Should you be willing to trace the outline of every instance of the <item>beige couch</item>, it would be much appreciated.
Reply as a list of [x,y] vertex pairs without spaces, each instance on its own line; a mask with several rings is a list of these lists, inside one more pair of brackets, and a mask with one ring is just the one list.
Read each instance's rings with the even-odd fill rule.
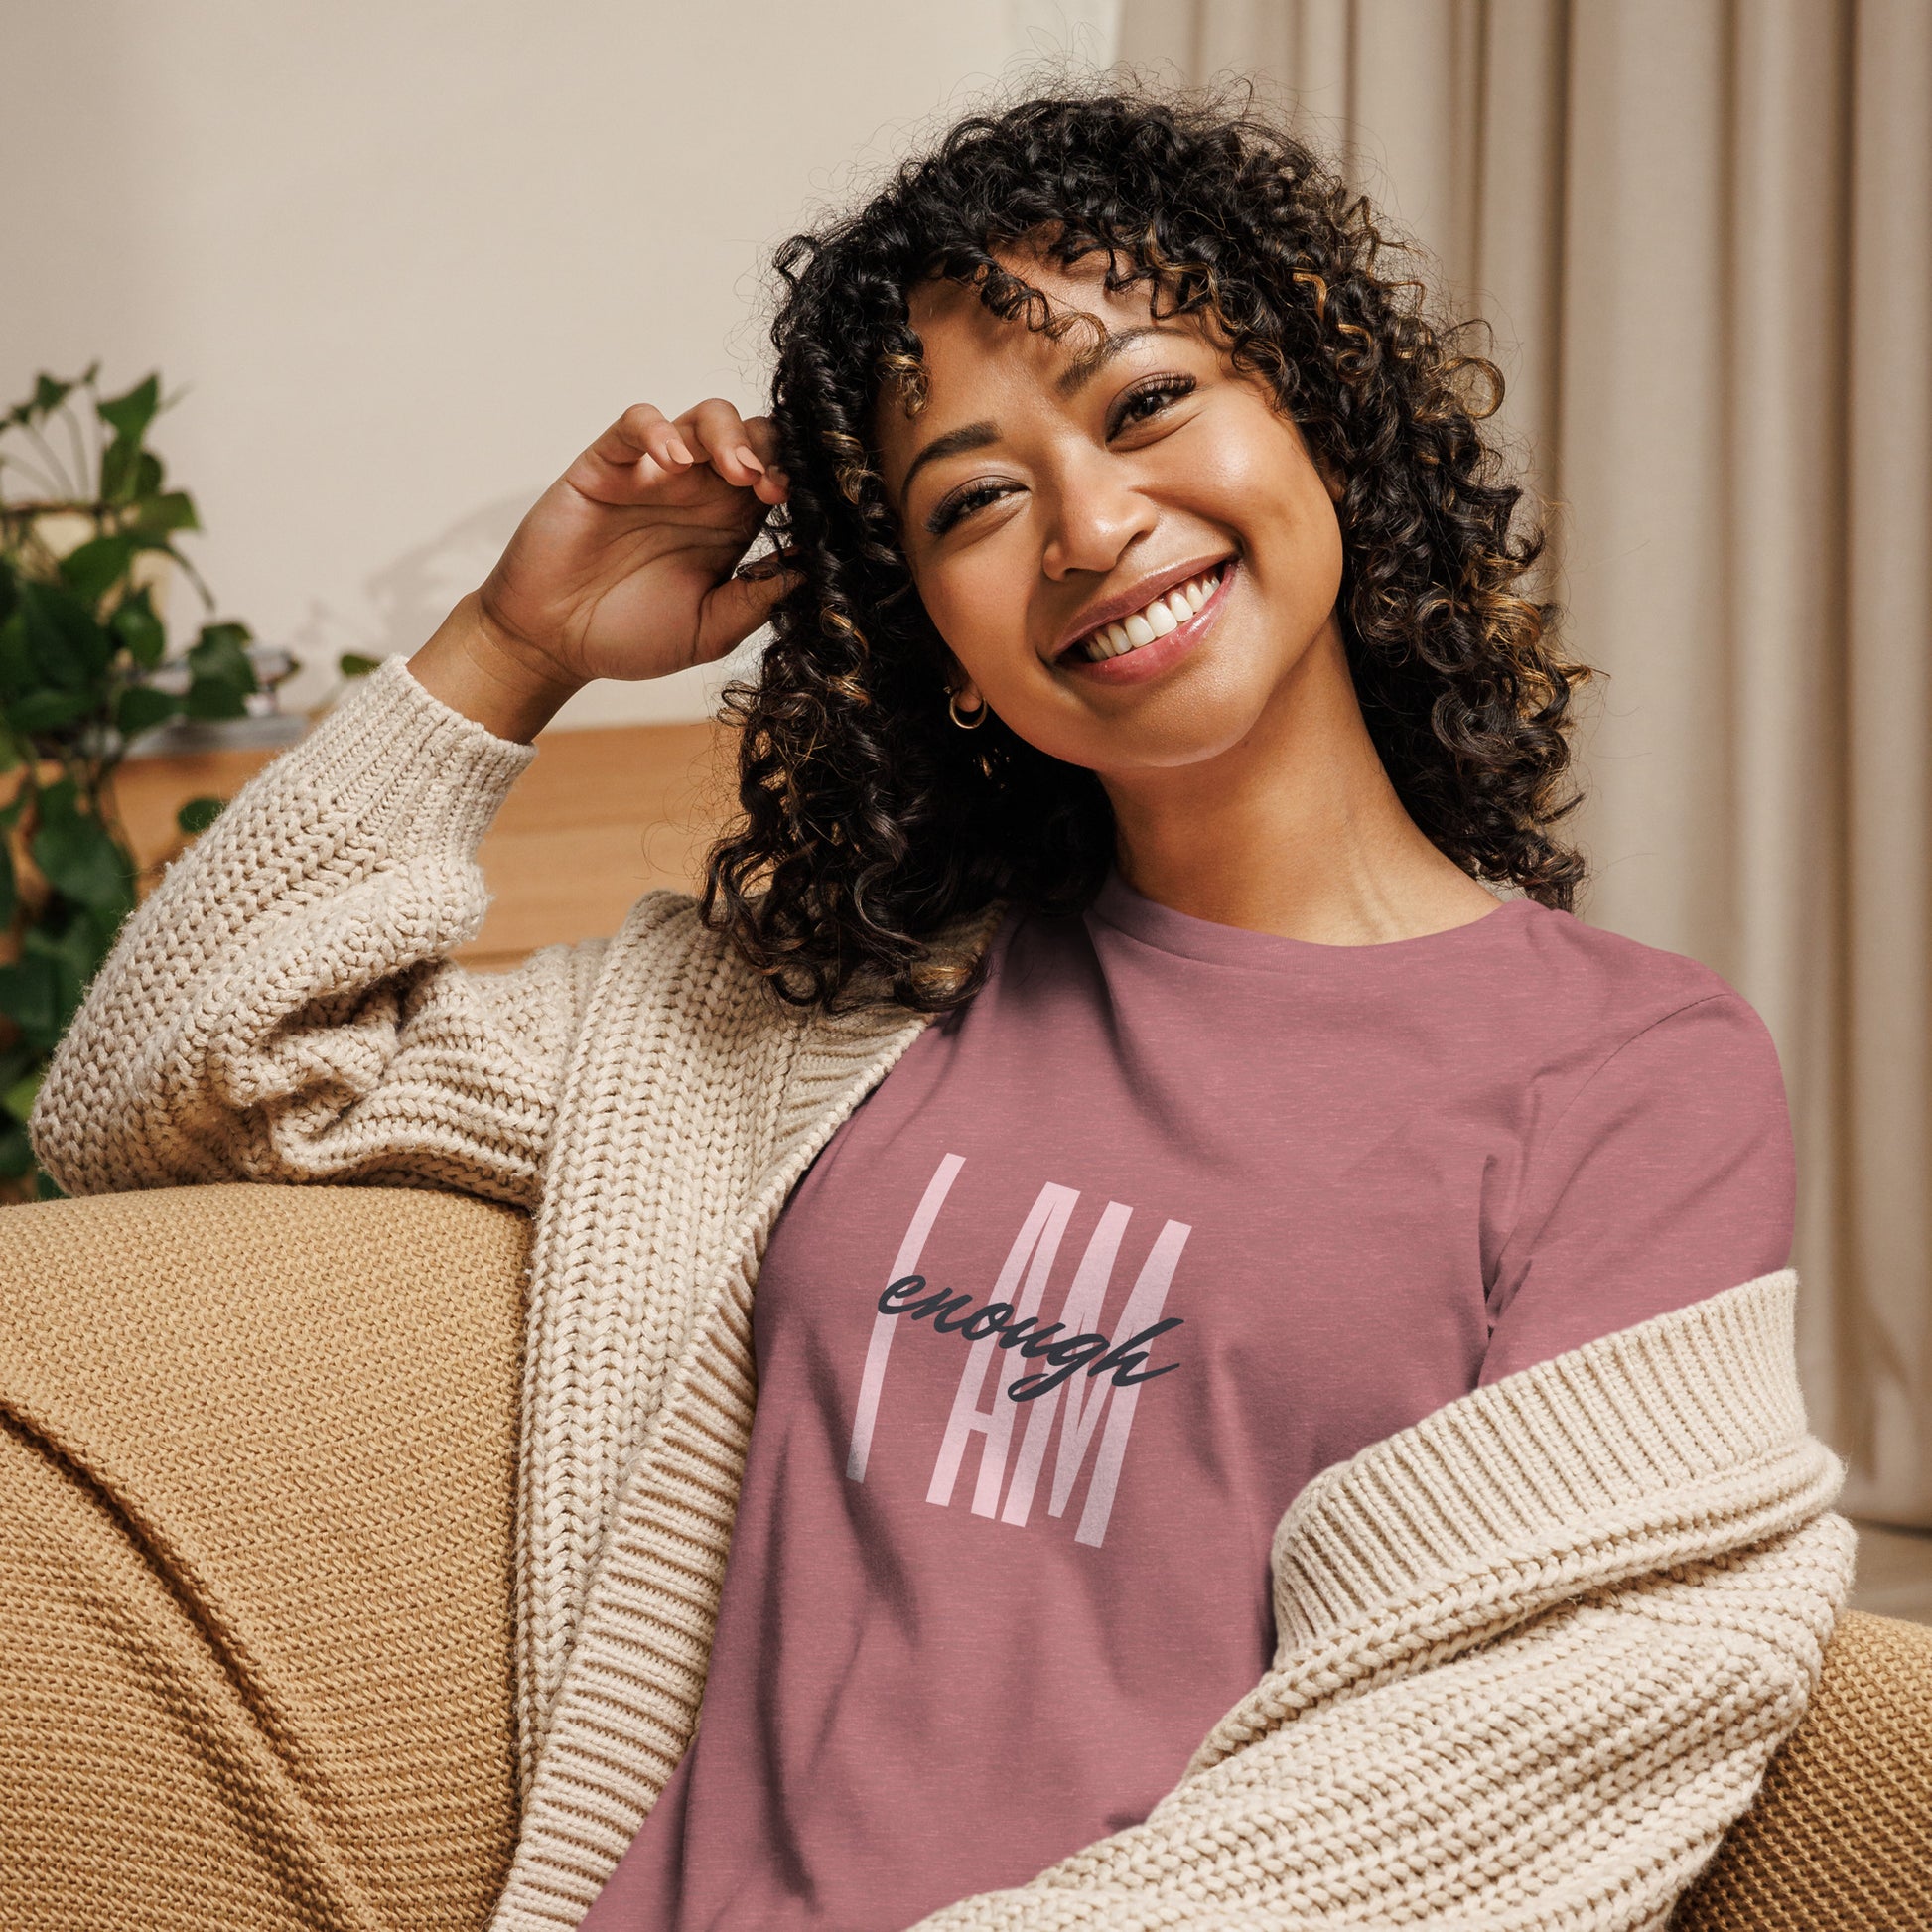
[[[514,1820],[510,1681],[514,1434],[526,1223],[477,1201],[403,1189],[214,1186],[4,1210],[0,1226],[0,1922],[9,1932],[293,1928],[474,1928],[483,1924],[506,1863]],[[1704,1932],[1903,1932],[1932,1925],[1932,1628],[1848,1612],[1807,1715],[1674,1925]]]

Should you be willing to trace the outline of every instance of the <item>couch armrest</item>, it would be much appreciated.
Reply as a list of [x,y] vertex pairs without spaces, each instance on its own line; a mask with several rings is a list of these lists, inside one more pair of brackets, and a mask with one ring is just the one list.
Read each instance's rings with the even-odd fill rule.
[[208,1926],[408,1926],[415,1932],[475,1932],[500,1888],[514,1829],[511,1639],[515,1443],[527,1223],[521,1214],[462,1196],[390,1187],[224,1184],[120,1194],[0,1209],[0,1925],[23,1930],[112,1923],[175,1932]]
[[1772,1759],[1760,1791],[1671,1921],[1673,1932],[1896,1932],[1932,1924],[1932,1626],[1848,1610],[1839,1620],[1816,1692],[1798,1728]]

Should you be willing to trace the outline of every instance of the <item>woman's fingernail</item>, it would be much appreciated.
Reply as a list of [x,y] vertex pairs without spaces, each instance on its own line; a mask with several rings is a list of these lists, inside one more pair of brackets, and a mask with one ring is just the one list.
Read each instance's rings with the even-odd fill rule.
[[764,466],[756,456],[749,446],[740,445],[736,453],[740,461],[754,470],[762,473]]
[[668,443],[667,448],[669,453],[676,461],[687,464],[694,461],[693,455],[681,439],[673,437]]

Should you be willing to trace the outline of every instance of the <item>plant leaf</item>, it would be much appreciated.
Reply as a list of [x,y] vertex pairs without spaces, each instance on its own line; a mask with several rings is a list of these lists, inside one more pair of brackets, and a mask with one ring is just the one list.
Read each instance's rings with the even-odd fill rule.
[[109,628],[140,665],[151,669],[160,662],[166,647],[165,631],[153,610],[149,588],[144,586],[122,599],[109,621]]
[[82,909],[58,926],[48,921],[28,928],[21,937],[22,956],[46,960],[65,970],[78,982],[89,976],[102,955],[97,927],[89,922],[90,915]]
[[338,665],[339,673],[345,678],[352,679],[369,675],[378,668],[381,660],[354,653],[344,653],[339,658]]
[[18,899],[16,874],[10,844],[4,837],[0,837],[0,926],[11,925],[17,906]]
[[205,721],[214,721],[244,717],[247,713],[246,692],[223,678],[197,678],[191,683],[184,702],[184,712],[187,717]]
[[246,625],[234,621],[205,624],[197,642],[188,652],[189,665],[200,675],[222,677],[251,693],[255,688],[255,674],[246,649],[254,634]]
[[34,661],[46,681],[65,690],[81,689],[104,673],[113,654],[114,642],[88,611],[67,591],[55,586],[23,581],[20,588],[27,642]]
[[47,1008],[40,1039],[28,1035],[29,1042],[50,1052],[68,1028],[90,980],[105,956],[122,914],[78,910],[58,933],[46,924],[31,926],[22,934],[22,966],[45,969]]
[[100,400],[96,406],[99,417],[115,431],[117,436],[138,443],[159,408],[159,376],[155,371],[118,398]]
[[61,560],[60,569],[63,581],[86,606],[95,607],[106,593],[126,572],[134,554],[134,545],[124,535],[105,535],[81,544]]
[[116,907],[82,909],[73,922],[70,932],[76,957],[80,960],[80,981],[83,988],[107,957],[127,916],[133,909],[133,897],[131,894],[128,902]]
[[24,1127],[28,1122],[46,1070],[43,1066],[37,1066],[11,1084],[0,1096],[0,1107]]
[[121,692],[115,708],[115,726],[123,739],[131,740],[179,715],[183,707],[183,700],[175,694],[147,685],[133,685]]
[[190,799],[179,808],[176,817],[177,826],[185,834],[191,837],[198,836],[212,824],[224,808],[226,801],[216,796],[203,795]]
[[193,676],[185,707],[188,716],[200,719],[233,718],[246,715],[246,697],[258,689],[256,675],[245,648],[252,634],[244,624],[229,621],[207,624],[186,656]]
[[68,691],[42,687],[11,698],[6,707],[7,720],[17,733],[28,735],[56,731],[96,710],[96,696],[90,691]]
[[44,416],[61,406],[75,385],[70,381],[59,381],[44,372],[37,377],[33,402],[28,406],[35,415]]
[[0,1011],[15,1024],[25,1041],[44,1051],[51,1051],[64,1030],[63,970],[55,961],[27,954],[16,964],[0,966]]
[[103,452],[101,462],[100,490],[102,499],[112,505],[132,502],[138,493],[140,446],[126,437],[117,437]]
[[[132,861],[98,819],[77,809],[75,784],[65,778],[42,792],[40,825],[30,844],[35,862],[54,890],[78,905],[103,912],[126,912],[134,903]],[[44,932],[39,928],[26,935],[27,941],[44,939]]]
[[34,1159],[30,1140],[23,1127],[10,1126],[0,1132],[0,1178],[16,1179],[26,1174],[33,1167]]
[[142,535],[165,535],[175,531],[201,528],[195,507],[187,491],[174,491],[145,497],[132,527]]
[[39,681],[28,640],[25,613],[16,609],[0,624],[0,698],[29,689]]

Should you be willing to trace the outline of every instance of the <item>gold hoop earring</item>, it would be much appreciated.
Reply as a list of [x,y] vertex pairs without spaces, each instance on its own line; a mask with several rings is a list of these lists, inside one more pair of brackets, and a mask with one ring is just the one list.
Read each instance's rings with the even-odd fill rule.
[[962,716],[958,707],[958,693],[949,691],[948,709],[952,722],[962,730],[976,730],[986,722],[988,708],[983,701],[970,715],[970,719]]

